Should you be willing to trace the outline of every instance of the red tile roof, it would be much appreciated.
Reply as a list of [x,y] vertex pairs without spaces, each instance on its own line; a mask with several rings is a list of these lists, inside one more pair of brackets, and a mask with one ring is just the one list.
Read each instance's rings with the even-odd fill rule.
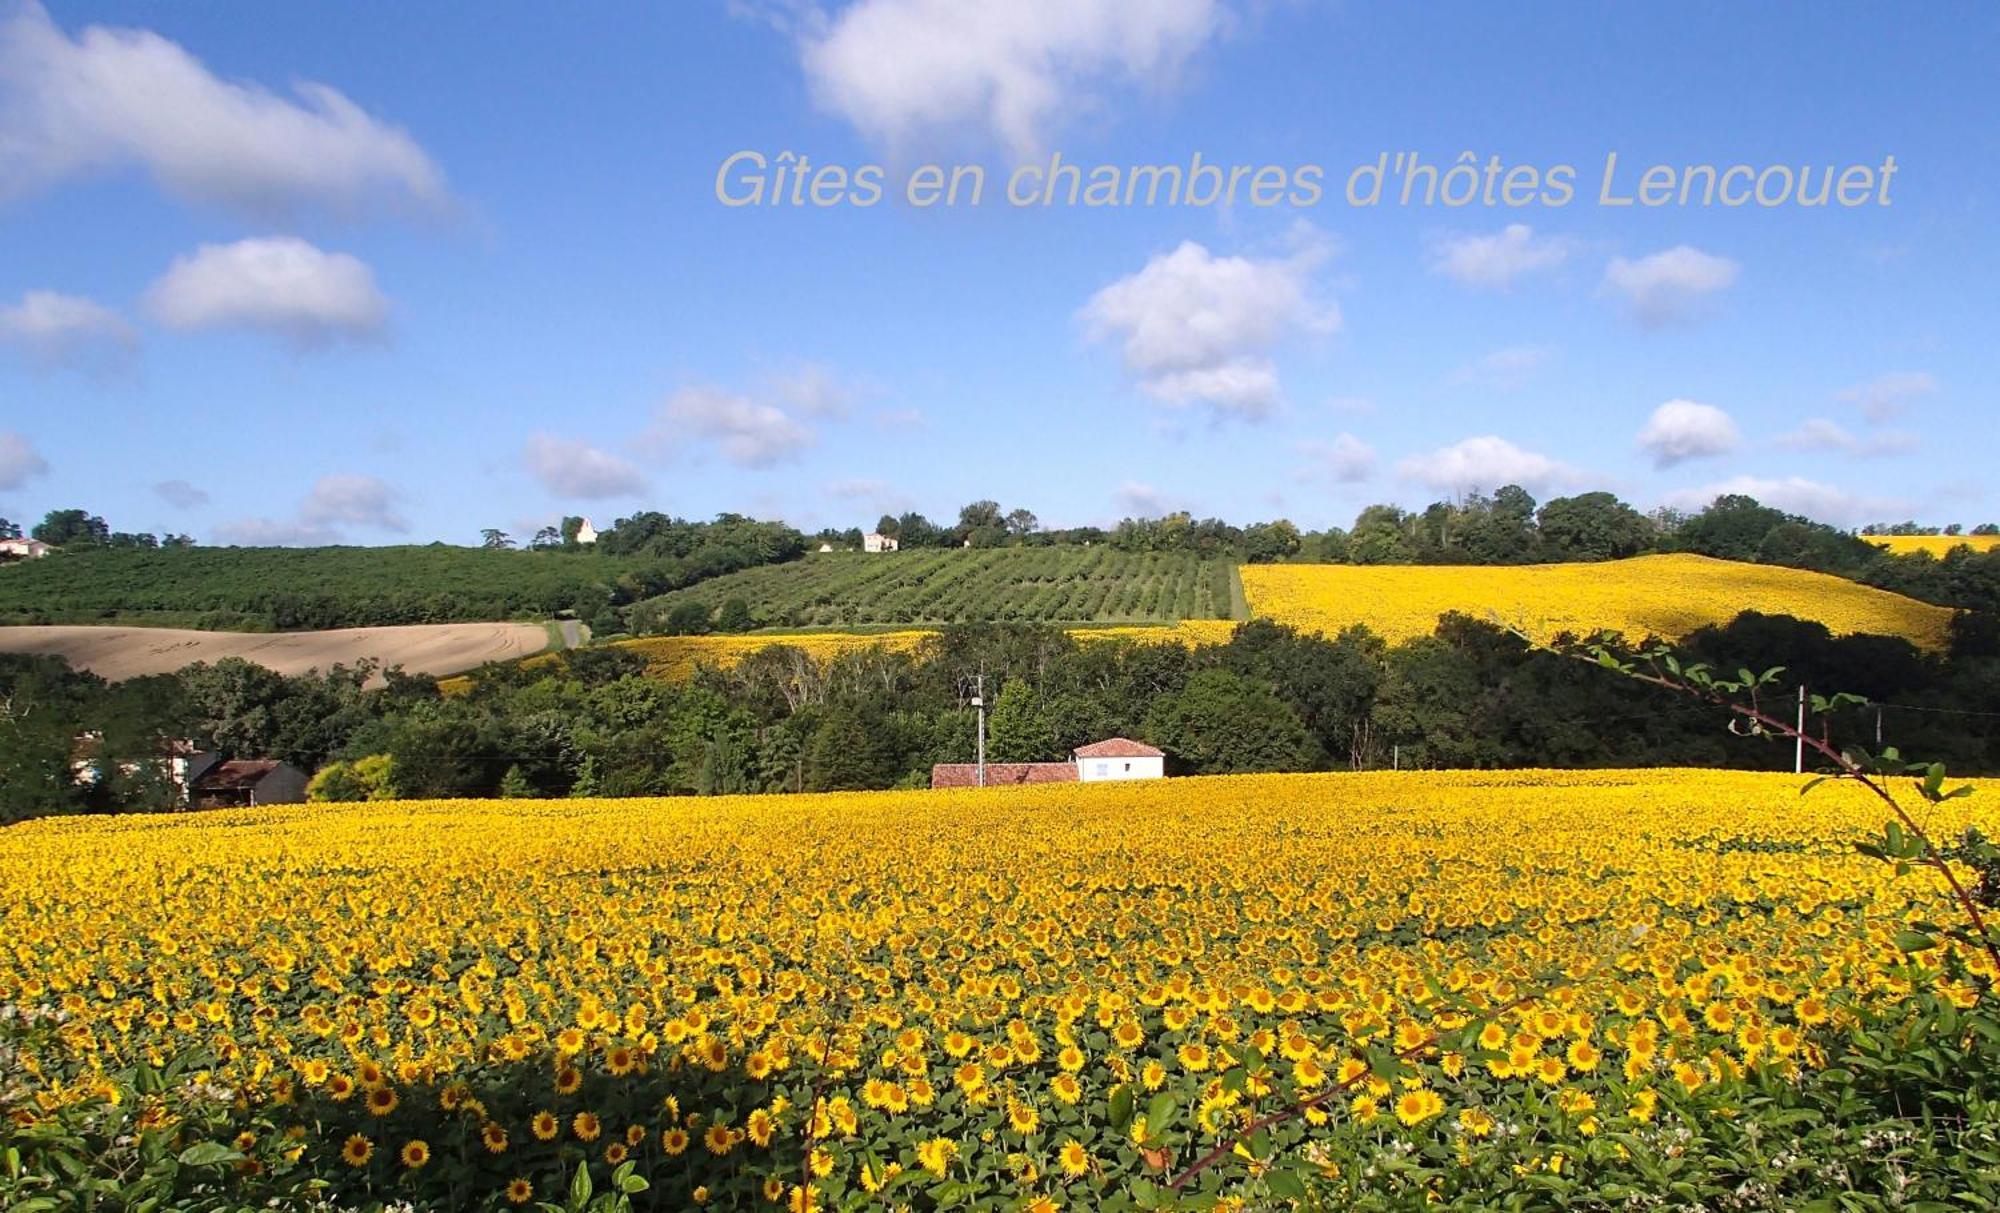
[[1079,759],[1104,758],[1133,758],[1140,757],[1151,758],[1164,757],[1164,751],[1154,747],[1122,737],[1116,737],[1077,748],[1073,753]]
[[[987,763],[987,786],[998,786],[1078,781],[1074,762],[1057,763]],[[933,765],[931,788],[977,787],[977,764],[967,763]]]

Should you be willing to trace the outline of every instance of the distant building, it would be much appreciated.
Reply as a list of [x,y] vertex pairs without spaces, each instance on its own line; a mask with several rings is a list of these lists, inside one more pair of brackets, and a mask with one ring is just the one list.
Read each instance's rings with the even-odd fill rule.
[[896,537],[870,532],[863,536],[863,547],[865,552],[893,552],[899,550],[899,543]]
[[278,760],[233,760],[216,763],[192,781],[190,807],[206,809],[301,803],[306,800],[307,775],[295,768]]
[[595,544],[598,539],[598,532],[588,518],[584,518],[580,522],[575,535],[575,542],[579,545],[588,545]]
[[[1073,782],[1078,782],[1077,769],[1073,762],[1054,763],[988,763],[986,767],[986,786],[997,786]],[[976,763],[934,764],[931,786],[937,788],[978,786],[978,767]]]
[[[1164,777],[1164,751],[1126,738],[1112,738],[1075,749],[1070,762],[1014,763],[987,763],[985,786],[1148,779]],[[933,789],[980,786],[977,763],[952,763],[933,766],[931,785]]]
[[834,546],[829,542],[822,542],[816,550],[820,553],[831,553],[835,551]]
[[1073,753],[1078,779],[1087,782],[1158,778],[1164,777],[1164,750],[1121,737],[1109,739],[1078,748]]
[[0,540],[0,561],[36,559],[48,556],[54,550],[51,546],[39,540],[23,538]]

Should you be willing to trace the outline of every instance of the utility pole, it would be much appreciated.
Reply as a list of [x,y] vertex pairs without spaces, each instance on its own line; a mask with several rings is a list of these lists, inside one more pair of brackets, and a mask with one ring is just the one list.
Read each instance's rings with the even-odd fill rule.
[[1806,726],[1806,689],[1802,683],[1798,688],[1796,737],[1795,744],[1795,774],[1803,774],[1804,748],[1804,734]]
[[1875,721],[1875,750],[1878,756],[1882,749],[1883,739],[1883,718],[1884,710],[1882,705],[1878,703]]
[[986,714],[983,693],[983,674],[975,675],[975,692],[971,702],[977,713],[976,768],[976,786],[983,788],[986,784]]

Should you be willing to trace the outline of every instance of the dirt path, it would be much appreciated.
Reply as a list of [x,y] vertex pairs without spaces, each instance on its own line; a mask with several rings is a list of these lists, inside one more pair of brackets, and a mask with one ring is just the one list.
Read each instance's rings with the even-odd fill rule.
[[171,672],[193,663],[237,656],[288,675],[373,658],[385,667],[400,665],[408,672],[441,675],[461,672],[491,661],[510,660],[538,653],[549,646],[549,632],[539,624],[473,623],[348,629],[292,633],[242,633],[131,627],[45,626],[0,627],[0,652],[54,654],[110,680]]

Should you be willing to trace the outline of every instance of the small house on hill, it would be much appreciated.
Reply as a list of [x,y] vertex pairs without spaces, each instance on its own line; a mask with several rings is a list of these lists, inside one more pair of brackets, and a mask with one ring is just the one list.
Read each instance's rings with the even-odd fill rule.
[[0,562],[19,560],[39,559],[48,556],[53,550],[49,544],[35,539],[15,538],[0,540]]
[[[1108,781],[1164,777],[1164,751],[1123,737],[1108,739],[1075,749],[1070,762],[986,763],[985,786],[1000,786],[1051,783]],[[931,788],[979,787],[979,769],[976,763],[934,764]]]
[[264,759],[260,760],[233,760],[216,763],[194,779],[190,791],[190,806],[203,809],[301,803],[306,800],[307,776],[302,772],[282,761]]
[[899,540],[895,537],[874,532],[870,532],[863,536],[863,545],[864,551],[869,553],[892,552],[899,550]]

